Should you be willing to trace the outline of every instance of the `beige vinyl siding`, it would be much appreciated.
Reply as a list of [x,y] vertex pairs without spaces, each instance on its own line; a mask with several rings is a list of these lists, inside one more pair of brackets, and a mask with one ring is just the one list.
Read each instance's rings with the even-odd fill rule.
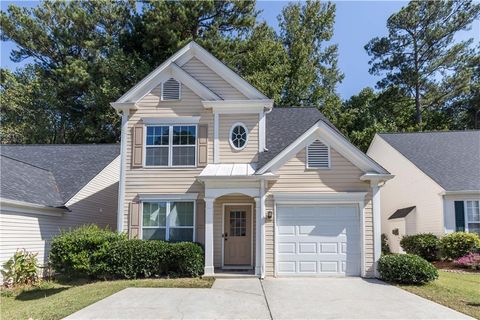
[[275,232],[274,228],[276,215],[274,208],[274,200],[272,195],[268,194],[266,197],[265,206],[265,212],[272,211],[273,213],[273,219],[267,219],[265,222],[265,275],[268,277],[273,277],[275,269]]
[[443,214],[443,199],[441,193],[445,190],[441,187],[400,153],[380,137],[376,136],[368,151],[368,155],[392,174],[396,177],[389,181],[380,189],[381,198],[382,233],[386,233],[389,237],[392,247],[399,247],[394,241],[400,241],[392,236],[392,229],[395,228],[388,219],[396,210],[407,207],[416,206],[414,218],[416,218],[414,230],[418,233],[433,233],[440,236],[444,233]]
[[[220,123],[219,135],[220,163],[249,163],[257,161],[258,153],[259,134],[258,123],[259,119],[258,114],[221,114],[219,117],[219,125]],[[241,150],[235,150],[230,143],[230,130],[235,123],[242,123],[247,127],[248,133],[248,141],[246,147]]]
[[194,78],[210,89],[212,91],[225,100],[242,100],[247,99],[242,93],[232,86],[220,76],[204,64],[199,60],[194,57],[181,67]]
[[66,203],[71,211],[58,215],[50,215],[25,212],[9,211],[3,205],[0,214],[0,264],[4,263],[14,254],[17,249],[25,249],[32,252],[38,252],[38,261],[41,266],[46,263],[52,237],[58,234],[61,230],[65,230],[86,224],[96,224],[103,228],[108,226],[113,229],[116,227],[116,219],[119,171],[119,157],[117,157]]
[[270,186],[270,192],[297,192],[304,193],[335,192],[369,191],[369,184],[360,180],[363,172],[349,161],[332,148],[331,151],[331,169],[306,169],[305,160],[306,162],[306,150],[302,149],[297,155],[285,163],[275,174],[279,176],[278,180]]
[[136,199],[139,194],[169,194],[200,193],[199,198],[203,198],[203,187],[196,179],[203,168],[131,168],[132,154],[132,140],[133,128],[137,123],[141,123],[142,118],[151,118],[184,117],[200,116],[199,124],[208,124],[208,163],[213,162],[213,114],[209,111],[204,109],[201,103],[201,98],[187,87],[182,84],[182,99],[179,101],[160,101],[160,94],[161,88],[158,86],[137,103],[139,109],[130,111],[130,116],[127,127],[126,170],[124,211],[124,227],[128,228],[128,215],[129,203]]
[[[331,150],[331,168],[326,170],[318,170],[306,169],[305,163],[306,159],[306,150],[302,149],[297,155],[285,163],[275,174],[278,175],[278,179],[268,184],[266,207],[266,211],[274,211],[274,202],[272,194],[276,192],[295,193],[303,194],[308,193],[333,192],[368,192],[365,201],[365,232],[364,236],[365,242],[365,269],[368,277],[373,276],[373,263],[374,259],[373,254],[374,250],[373,245],[373,221],[371,195],[371,189],[368,183],[360,180],[360,176],[364,173],[332,148]],[[266,262],[266,276],[273,276],[275,271],[275,248],[274,219],[266,222],[266,250],[265,254]]]
[[214,267],[222,267],[222,244],[223,240],[222,236],[223,230],[223,222],[222,218],[223,214],[223,208],[224,204],[234,203],[238,204],[239,203],[252,204],[251,220],[253,224],[252,238],[253,244],[252,250],[253,259],[252,263],[254,266],[255,260],[255,234],[256,222],[255,215],[256,209],[254,200],[250,197],[243,195],[227,195],[215,199],[214,206]]

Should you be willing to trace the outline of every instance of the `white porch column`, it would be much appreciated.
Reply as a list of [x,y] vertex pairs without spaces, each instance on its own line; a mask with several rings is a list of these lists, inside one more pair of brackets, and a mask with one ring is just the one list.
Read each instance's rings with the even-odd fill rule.
[[204,198],[205,204],[205,259],[204,276],[214,276],[214,253],[213,232],[213,217],[214,215],[213,210],[213,206],[214,198]]
[[260,197],[254,197],[255,203],[256,212],[255,210],[256,227],[256,235],[255,258],[255,275],[261,277],[262,271],[262,257],[261,253],[262,243],[263,238],[262,237],[262,226],[261,203],[261,199]]
[[374,267],[375,277],[378,277],[377,265],[381,255],[381,222],[380,193],[380,189],[377,181],[371,181],[372,193],[373,220],[374,238]]

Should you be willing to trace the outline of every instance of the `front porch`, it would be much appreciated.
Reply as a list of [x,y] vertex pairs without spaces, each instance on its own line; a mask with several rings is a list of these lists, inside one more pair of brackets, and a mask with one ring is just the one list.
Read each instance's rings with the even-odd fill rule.
[[[249,195],[234,189],[228,188],[222,189],[222,195],[212,196],[215,192],[210,188],[205,189],[205,265],[204,276],[211,276],[219,274],[245,272],[250,272],[262,278],[262,251],[261,247],[263,240],[262,225],[264,221],[261,209],[261,203],[258,189],[252,189]],[[253,190],[257,194],[252,194]]]
[[273,178],[271,176],[259,175],[253,175],[254,171],[247,163],[238,165],[209,165],[197,179],[203,183],[205,192],[204,200],[205,204],[205,261],[204,276],[214,276],[221,271],[225,273],[229,270],[238,270],[251,271],[256,277],[265,278],[265,181]]

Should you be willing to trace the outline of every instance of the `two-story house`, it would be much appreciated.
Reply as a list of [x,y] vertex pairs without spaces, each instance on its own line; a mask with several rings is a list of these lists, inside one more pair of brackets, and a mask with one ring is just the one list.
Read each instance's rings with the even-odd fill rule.
[[130,237],[176,241],[194,241],[202,243],[205,249],[205,275],[215,275],[216,271],[228,269],[252,270],[258,276],[325,275],[373,276],[376,262],[380,255],[380,208],[379,185],[393,176],[351,144],[316,108],[274,108],[272,101],[196,43],[192,41],[166,61],[111,105],[122,115],[121,148],[121,168],[119,193],[118,230],[128,232]]

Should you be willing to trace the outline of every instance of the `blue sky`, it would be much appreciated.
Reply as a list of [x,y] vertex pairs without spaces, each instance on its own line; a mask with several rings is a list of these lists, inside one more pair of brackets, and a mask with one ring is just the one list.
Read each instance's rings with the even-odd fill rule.
[[[369,58],[364,49],[364,45],[373,37],[387,35],[386,21],[390,15],[396,12],[408,2],[404,1],[334,1],[337,7],[333,43],[337,43],[339,47],[339,66],[345,77],[343,81],[338,87],[338,92],[342,98],[346,99],[357,93],[363,88],[369,86],[373,87],[379,78],[368,74],[369,65],[368,64]],[[257,1],[257,8],[262,11],[260,19],[266,20],[268,24],[278,29],[278,22],[277,17],[288,2],[284,1]],[[9,54],[16,44],[9,42],[1,42],[1,66],[14,69],[22,65],[10,61]],[[476,21],[470,31],[463,32],[456,37],[459,39],[474,38],[476,42],[480,44],[480,21]],[[9,1],[1,0],[1,7],[4,11],[11,2],[23,6],[35,6],[39,2],[29,1]]]

